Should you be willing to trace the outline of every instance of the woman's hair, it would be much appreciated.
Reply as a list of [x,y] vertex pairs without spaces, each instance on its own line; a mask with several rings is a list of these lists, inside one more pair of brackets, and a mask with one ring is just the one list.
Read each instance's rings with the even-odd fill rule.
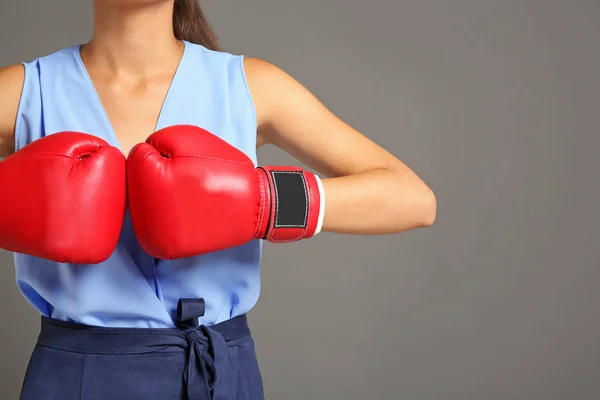
[[207,20],[198,0],[175,0],[174,4],[173,23],[175,36],[178,40],[182,40],[201,45],[212,50],[220,51],[221,48],[214,32]]

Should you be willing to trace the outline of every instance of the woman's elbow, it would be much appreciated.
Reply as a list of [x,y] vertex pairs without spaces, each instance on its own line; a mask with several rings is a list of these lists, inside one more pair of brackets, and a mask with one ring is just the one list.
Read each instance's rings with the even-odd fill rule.
[[437,200],[435,195],[433,191],[428,187],[426,187],[422,196],[420,203],[420,207],[421,211],[420,213],[419,227],[423,228],[432,226],[436,220],[437,214]]
[[399,189],[400,193],[404,192],[404,196],[405,200],[400,208],[397,208],[398,216],[400,221],[399,224],[403,226],[404,230],[409,230],[429,227],[433,225],[437,216],[437,200],[433,191],[422,181],[419,179],[406,186],[406,181]]
[[[386,185],[387,200],[389,199],[390,212],[387,221],[392,224],[390,227],[393,232],[397,233],[410,230],[429,227],[433,225],[437,216],[437,200],[435,195],[431,188],[411,170],[407,177],[406,170],[399,175],[396,171],[392,177],[393,183]],[[389,196],[391,187],[396,195]]]
[[392,200],[393,197],[390,198],[389,208],[390,212],[386,220],[390,233],[398,233],[416,229],[429,227],[433,225],[437,216],[437,201],[433,191],[423,184],[420,188],[414,188],[407,190],[406,186],[398,189],[398,196],[403,200]]

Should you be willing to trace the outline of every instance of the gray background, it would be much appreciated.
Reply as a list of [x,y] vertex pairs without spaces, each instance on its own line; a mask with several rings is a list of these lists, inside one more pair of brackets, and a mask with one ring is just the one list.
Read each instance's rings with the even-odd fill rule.
[[[432,186],[439,201],[438,220],[432,228],[386,237],[361,237],[324,234],[316,239],[291,245],[267,245],[264,259],[262,299],[250,316],[269,399],[600,399],[600,289],[600,255],[597,236],[600,170],[597,159],[600,142],[600,1],[592,0],[555,1],[425,0],[298,0],[205,0],[204,8],[228,51],[264,58],[282,67],[307,86],[338,115],[400,157]],[[3,2],[0,8],[0,66],[29,59],[88,39],[91,32],[91,0],[22,0]],[[1,310],[1,399],[16,398],[37,331],[38,318],[15,290],[12,257],[0,253]],[[294,162],[291,158],[273,147],[259,151],[261,163]]]

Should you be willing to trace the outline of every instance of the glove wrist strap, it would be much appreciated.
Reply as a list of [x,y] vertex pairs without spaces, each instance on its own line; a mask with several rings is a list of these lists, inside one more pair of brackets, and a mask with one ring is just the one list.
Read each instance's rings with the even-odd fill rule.
[[267,229],[260,229],[259,232],[264,232],[263,238],[271,242],[279,243],[296,241],[314,236],[321,230],[324,211],[324,200],[322,184],[317,176],[298,167],[260,167],[266,175],[267,187],[267,196],[270,200],[265,203],[269,205],[264,223]]

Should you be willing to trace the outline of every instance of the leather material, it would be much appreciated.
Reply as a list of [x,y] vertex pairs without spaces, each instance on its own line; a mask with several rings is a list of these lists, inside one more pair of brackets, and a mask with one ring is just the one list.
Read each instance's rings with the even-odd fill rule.
[[[316,175],[295,166],[290,167],[280,166],[264,166],[260,168],[265,171],[270,209],[269,218],[261,230],[266,232],[264,238],[270,242],[279,243],[292,242],[312,237],[316,233],[319,217],[321,198]],[[290,206],[294,208],[292,212],[297,215],[281,219],[284,207],[288,209],[286,214],[290,213]],[[286,182],[281,179],[277,179],[277,176],[288,177],[296,176],[296,182]]]
[[24,147],[0,163],[0,182],[11,190],[0,197],[0,247],[9,251],[26,254],[63,263],[88,264],[99,263],[109,258],[117,244],[126,208],[126,159],[119,150],[98,137],[78,132],[61,132],[41,138]]
[[[133,225],[138,241],[144,250],[159,259],[170,259],[187,257],[241,245],[253,239],[266,239],[276,241],[290,241],[312,236],[308,230],[301,232],[282,229],[279,234],[274,224],[278,208],[272,204],[279,198],[274,193],[276,186],[269,182],[268,169],[255,168],[252,162],[245,154],[217,136],[199,127],[188,125],[180,125],[166,128],[156,132],[144,143],[136,145],[129,154],[127,168],[129,205]],[[312,174],[295,167],[284,167],[306,175],[305,181],[311,185],[309,191],[319,191],[314,179],[308,178]],[[319,210],[318,204],[309,211]],[[317,217],[311,216],[308,220],[312,221]]]

